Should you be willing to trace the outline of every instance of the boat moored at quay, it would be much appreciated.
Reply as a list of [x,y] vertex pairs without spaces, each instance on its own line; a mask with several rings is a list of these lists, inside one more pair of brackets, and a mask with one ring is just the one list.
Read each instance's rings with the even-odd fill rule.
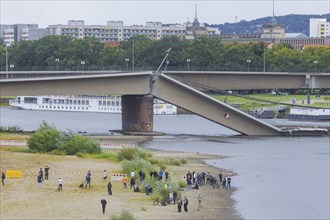
[[[121,96],[112,95],[106,96],[89,96],[84,96],[17,96],[15,99],[9,100],[9,105],[23,109],[28,110],[60,111],[85,112],[91,112],[114,113],[121,113]],[[177,107],[173,105],[158,99],[154,99],[154,114],[163,114],[161,115],[176,114],[177,112]]]

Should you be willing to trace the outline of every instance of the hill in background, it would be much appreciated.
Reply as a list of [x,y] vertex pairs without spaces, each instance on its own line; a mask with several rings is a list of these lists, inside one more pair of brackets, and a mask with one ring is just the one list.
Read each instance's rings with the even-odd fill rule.
[[[216,27],[220,29],[222,35],[231,34],[245,34],[262,33],[262,25],[270,22],[272,18],[270,15],[269,17],[265,17],[249,21],[241,20],[240,22],[234,23],[216,24],[206,25],[212,27]],[[289,14],[291,15],[279,16],[275,16],[277,23],[285,25],[286,29],[286,33],[303,33],[309,36],[309,18],[327,18],[328,22],[330,19],[330,14],[318,15],[305,15]]]

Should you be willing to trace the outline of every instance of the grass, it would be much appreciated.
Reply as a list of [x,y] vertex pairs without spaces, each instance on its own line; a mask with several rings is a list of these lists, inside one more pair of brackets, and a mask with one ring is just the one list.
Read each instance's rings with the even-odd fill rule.
[[[240,97],[224,95],[215,95],[213,97],[221,101],[225,101],[230,104],[239,106],[239,110],[240,109],[244,111],[251,110],[255,110],[259,108],[267,107],[276,105],[277,104],[268,103],[260,101],[252,100]],[[267,101],[278,102],[286,102],[292,104],[292,98],[296,98],[296,104],[301,104],[304,99],[305,104],[306,102],[307,104],[307,95],[281,95],[261,94],[255,94],[251,95],[248,95],[248,97],[263,99]],[[310,105],[312,106],[317,107],[329,107],[330,105],[330,100],[328,100],[328,96],[323,96],[323,98],[317,100],[321,100],[314,103]],[[313,97],[315,96],[311,95],[311,99],[315,98]]]
[[83,154],[81,153],[77,155],[77,156],[81,158],[92,159],[97,159],[110,160],[110,161],[118,163],[119,161],[116,154],[115,154],[111,152],[106,152],[102,151],[101,153],[97,154],[89,154],[85,153]]
[[17,133],[11,132],[0,132],[0,139],[3,140],[27,140],[29,137],[31,133],[27,132],[21,132]]

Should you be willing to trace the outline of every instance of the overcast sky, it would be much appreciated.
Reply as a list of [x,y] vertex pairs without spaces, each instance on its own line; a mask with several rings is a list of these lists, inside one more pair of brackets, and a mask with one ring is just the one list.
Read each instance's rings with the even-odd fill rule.
[[[0,24],[28,23],[35,23],[44,28],[51,24],[67,24],[67,20],[84,20],[85,24],[98,25],[105,25],[108,20],[120,21],[124,21],[124,25],[143,25],[148,21],[160,21],[164,23],[182,23],[188,20],[193,21],[195,13],[195,4],[197,4],[198,10],[198,18],[201,23],[218,24],[222,24],[226,22],[233,22],[243,20],[251,20],[262,17],[272,16],[273,10],[273,0],[215,0],[211,1],[203,0],[195,1],[185,0],[170,1],[172,0],[158,1],[141,1],[137,0],[133,1],[121,0],[122,1],[106,0],[73,0],[69,1],[65,0],[0,0]],[[275,0],[275,16],[291,14],[323,14],[330,13],[330,0]]]

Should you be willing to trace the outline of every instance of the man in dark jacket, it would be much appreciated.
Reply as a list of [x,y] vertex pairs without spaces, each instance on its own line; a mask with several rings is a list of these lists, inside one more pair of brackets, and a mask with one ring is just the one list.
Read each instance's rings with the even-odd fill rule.
[[101,201],[103,214],[105,214],[105,210],[107,202],[105,199],[102,199]]
[[112,195],[112,185],[110,181],[107,186],[108,190],[108,194],[111,195]]

